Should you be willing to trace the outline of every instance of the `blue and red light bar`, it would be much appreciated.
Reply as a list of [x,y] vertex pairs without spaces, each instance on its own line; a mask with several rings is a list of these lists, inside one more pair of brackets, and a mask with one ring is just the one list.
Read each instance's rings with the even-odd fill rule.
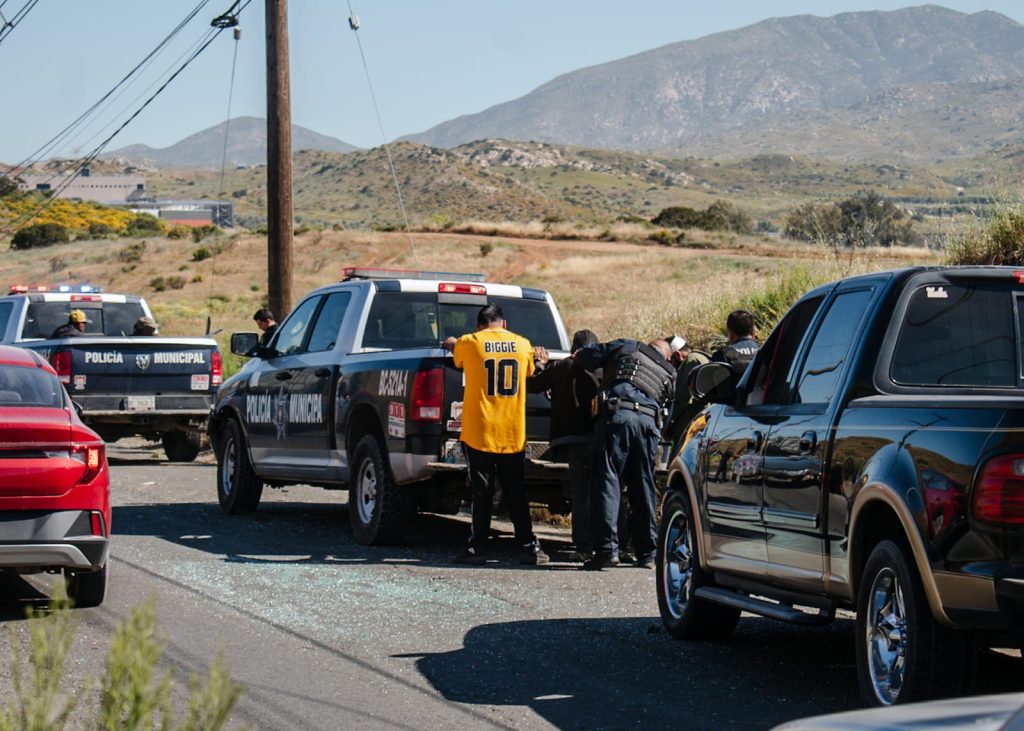
[[355,279],[405,279],[428,280],[450,280],[474,282],[486,282],[486,275],[479,273],[468,273],[379,268],[363,267],[345,267],[343,271],[343,281]]
[[98,294],[103,292],[103,288],[88,284],[71,285],[63,284],[55,286],[43,285],[26,285],[21,284],[10,286],[9,295],[52,292],[57,293],[93,293]]

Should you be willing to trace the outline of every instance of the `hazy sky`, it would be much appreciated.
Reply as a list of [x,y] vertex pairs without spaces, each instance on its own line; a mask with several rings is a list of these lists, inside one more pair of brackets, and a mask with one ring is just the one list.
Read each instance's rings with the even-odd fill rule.
[[[560,74],[681,41],[748,25],[769,17],[809,14],[828,16],[848,11],[897,9],[908,4],[881,0],[721,0],[709,3],[692,0],[640,0],[631,3],[600,0],[375,0],[351,0],[388,139],[421,131],[446,120],[522,96]],[[170,32],[201,0],[41,0],[0,44],[0,161],[15,163],[28,156],[99,99]],[[289,7],[293,123],[362,147],[374,147],[382,142],[353,32],[348,28],[348,3],[324,0],[291,0]],[[108,146],[108,150],[139,142],[161,148],[226,119],[233,41],[227,30]],[[170,69],[232,0],[210,0],[173,46],[152,64],[143,81],[121,96],[91,128],[54,154],[79,156],[94,148],[150,94],[145,88]],[[264,2],[255,0],[242,12],[232,116],[265,116]],[[966,13],[992,9],[1024,23],[1022,0],[949,0],[943,5]],[[9,20],[28,0],[0,0],[0,13]]]

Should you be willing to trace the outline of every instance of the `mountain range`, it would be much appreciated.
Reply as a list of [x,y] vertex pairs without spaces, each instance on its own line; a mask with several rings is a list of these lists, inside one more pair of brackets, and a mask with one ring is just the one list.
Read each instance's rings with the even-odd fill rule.
[[[982,155],[1024,138],[1024,26],[992,10],[967,14],[930,4],[888,12],[856,12],[824,17],[806,15],[771,19],[743,28],[677,43],[560,76],[522,97],[403,138],[438,148],[454,148],[472,141],[492,139],[545,142],[588,148],[655,152],[660,155],[729,158],[781,153],[834,159],[919,162]],[[108,153],[106,157],[146,161],[161,166],[220,167],[224,136],[223,123],[159,151],[140,144]],[[265,122],[254,118],[231,120],[228,160],[239,165],[265,162]],[[294,126],[293,148],[338,152],[353,151],[352,145]]]
[[[133,145],[104,153],[103,158],[128,161],[138,164],[163,167],[180,166],[185,167],[220,168],[225,155],[224,144],[226,131],[228,140],[226,159],[230,166],[261,164],[266,162],[267,138],[266,119],[253,117],[238,117],[193,134],[170,146],[158,149],[142,144]],[[335,138],[320,134],[300,126],[292,125],[292,148],[296,151],[308,149],[342,153],[354,151],[356,147]]]

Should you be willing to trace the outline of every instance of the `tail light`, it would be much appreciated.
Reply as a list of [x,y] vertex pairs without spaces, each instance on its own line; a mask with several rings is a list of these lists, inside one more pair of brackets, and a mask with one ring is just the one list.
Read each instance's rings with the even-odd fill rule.
[[98,511],[91,511],[90,516],[91,532],[93,536],[108,537],[105,521],[102,513]]
[[1015,454],[996,457],[985,464],[975,484],[972,496],[972,513],[977,520],[987,523],[1002,525],[1024,525],[1024,455]]
[[71,450],[72,457],[82,462],[85,467],[85,471],[78,481],[78,484],[86,484],[92,481],[102,470],[104,462],[104,446],[101,444],[74,444]]
[[52,365],[58,376],[61,383],[70,385],[72,373],[72,361],[71,352],[65,350],[56,352],[52,358]]
[[440,422],[443,408],[443,371],[440,367],[416,372],[410,394],[411,414],[409,418],[413,421],[426,422]]
[[211,358],[211,386],[220,386],[223,381],[223,375],[222,358],[219,351],[213,351]]

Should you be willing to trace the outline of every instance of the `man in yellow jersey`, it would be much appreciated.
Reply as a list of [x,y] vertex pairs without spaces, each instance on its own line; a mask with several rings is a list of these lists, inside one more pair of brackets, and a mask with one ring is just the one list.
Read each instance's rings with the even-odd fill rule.
[[515,538],[522,551],[520,563],[535,565],[548,564],[548,557],[542,550],[533,532],[525,486],[526,406],[526,379],[534,372],[534,352],[528,340],[505,329],[505,320],[500,306],[491,303],[478,312],[477,331],[458,338],[448,338],[443,345],[453,353],[454,366],[463,370],[465,379],[461,439],[466,454],[472,498],[472,528],[468,546],[455,560],[460,563],[483,564],[487,559],[483,553],[490,528],[495,479],[500,482],[515,532]]

